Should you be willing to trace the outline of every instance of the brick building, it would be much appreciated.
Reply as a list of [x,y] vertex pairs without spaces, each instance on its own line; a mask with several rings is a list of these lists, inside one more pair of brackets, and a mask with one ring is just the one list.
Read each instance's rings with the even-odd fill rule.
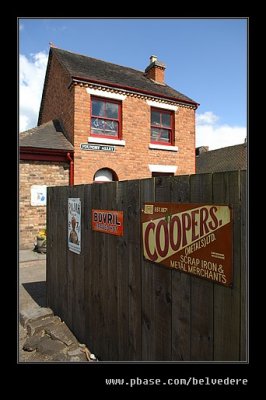
[[[23,133],[20,138],[21,170],[20,174],[21,194],[20,222],[21,228],[21,244],[27,242],[26,231],[34,237],[38,229],[34,217],[45,215],[45,207],[33,211],[29,201],[29,190],[31,185],[42,183],[48,185],[82,184],[99,181],[123,180],[145,178],[161,175],[195,174],[195,111],[198,105],[195,101],[170,87],[164,81],[165,65],[154,56],[150,56],[150,62],[144,72],[51,47],[46,74],[37,128]],[[23,218],[26,208],[28,216],[25,224]]]
[[41,200],[38,203],[38,192],[47,186],[51,186],[68,185],[70,180],[70,162],[73,156],[73,146],[66,138],[58,121],[54,120],[35,128],[20,134],[20,233],[20,249],[33,248],[38,231],[46,226],[46,209]]
[[202,146],[196,149],[196,173],[208,173],[228,171],[239,170],[247,170],[247,142],[241,144],[230,146],[209,151],[207,146]]

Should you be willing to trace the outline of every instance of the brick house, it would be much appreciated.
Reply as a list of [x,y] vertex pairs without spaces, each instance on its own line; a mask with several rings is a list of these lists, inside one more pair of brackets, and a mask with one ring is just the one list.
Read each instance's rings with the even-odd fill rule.
[[58,120],[54,120],[37,127],[29,130],[20,134],[20,231],[20,249],[33,248],[38,231],[46,226],[46,207],[40,203],[38,206],[38,199],[34,198],[34,194],[47,186],[69,185],[70,179],[70,162],[73,156],[73,145],[67,140]]
[[[21,214],[29,206],[29,186],[35,182],[32,172],[46,185],[71,184],[85,184],[98,181],[124,180],[146,178],[159,175],[178,175],[195,173],[195,111],[198,105],[195,101],[167,85],[164,80],[165,65],[154,56],[150,56],[150,62],[144,72],[55,48],[51,46],[50,50],[37,128],[23,133],[20,140],[21,168],[20,176],[21,190]],[[21,229],[36,233],[34,220],[25,225],[21,218]],[[49,156],[60,153],[60,159],[41,158],[49,150]],[[25,186],[23,178],[31,171],[30,178]],[[50,167],[41,169],[42,162],[49,163]],[[56,135],[60,145],[53,142],[53,135]],[[38,214],[45,214],[45,206]],[[53,172],[48,171],[53,165]],[[35,172],[38,165],[39,173]],[[35,156],[30,158],[31,152]],[[47,131],[49,137],[45,137]]]

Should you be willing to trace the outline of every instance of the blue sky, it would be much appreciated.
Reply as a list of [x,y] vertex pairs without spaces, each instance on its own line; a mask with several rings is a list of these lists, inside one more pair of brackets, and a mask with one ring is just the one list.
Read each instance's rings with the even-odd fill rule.
[[247,101],[247,19],[123,19],[19,19],[20,87],[20,131],[36,126],[40,99],[49,48],[49,42],[53,42],[57,47],[133,68],[144,70],[149,63],[149,57],[153,54],[166,64],[165,81],[169,85],[200,103],[197,113],[197,145],[209,145],[211,149],[243,142],[246,135]]

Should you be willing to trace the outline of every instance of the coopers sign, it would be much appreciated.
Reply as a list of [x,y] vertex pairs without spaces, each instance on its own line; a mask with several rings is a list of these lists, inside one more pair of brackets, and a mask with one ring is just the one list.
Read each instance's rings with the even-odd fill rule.
[[233,277],[232,272],[232,224],[231,211],[228,206],[215,205],[193,204],[153,203],[145,203],[142,212],[141,218],[142,226],[142,239],[144,256],[147,260],[164,265],[164,266],[195,275],[225,286],[231,286]]

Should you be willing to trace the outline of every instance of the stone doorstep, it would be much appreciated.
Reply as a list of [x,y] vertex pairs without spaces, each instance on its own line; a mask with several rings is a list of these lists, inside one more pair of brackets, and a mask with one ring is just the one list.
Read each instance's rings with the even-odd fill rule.
[[31,322],[41,320],[49,317],[54,315],[53,311],[49,308],[40,307],[40,308],[29,309],[23,310],[21,311],[19,316],[21,325],[25,328],[28,323]]
[[47,329],[52,328],[57,324],[61,322],[61,319],[57,316],[52,316],[39,320],[35,320],[27,323],[26,326],[28,335],[31,336],[35,335],[40,332],[40,333],[43,332],[44,333]]

